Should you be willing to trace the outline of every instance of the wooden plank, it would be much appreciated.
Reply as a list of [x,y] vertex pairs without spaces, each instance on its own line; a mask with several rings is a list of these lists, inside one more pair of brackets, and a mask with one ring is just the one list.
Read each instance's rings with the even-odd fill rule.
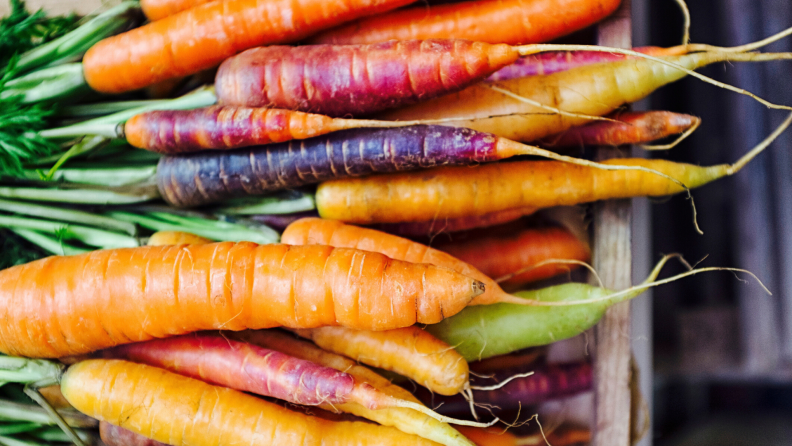
[[[626,302],[610,308],[600,323],[595,327],[594,372],[595,405],[594,412],[594,421],[592,446],[626,446],[630,444],[630,393],[629,389],[631,348],[630,343],[630,303]],[[594,250],[593,263],[605,286],[614,289],[622,289],[631,286],[631,200],[610,200],[595,205],[594,222]],[[631,35],[630,0],[624,0],[616,13],[599,25],[598,44],[623,48],[631,48]],[[603,159],[624,155],[617,149],[599,149],[597,159]]]

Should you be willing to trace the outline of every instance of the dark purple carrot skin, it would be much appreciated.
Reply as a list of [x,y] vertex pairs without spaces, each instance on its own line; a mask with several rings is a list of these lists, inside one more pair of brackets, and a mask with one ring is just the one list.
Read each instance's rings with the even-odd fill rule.
[[[536,75],[547,75],[583,66],[599,63],[613,62],[625,59],[627,56],[620,54],[586,51],[570,51],[568,52],[547,52],[521,57],[512,64],[501,69],[486,78],[486,82],[496,82]],[[657,47],[639,47],[632,50],[652,55],[676,54],[678,51]]]
[[333,404],[347,402],[354,387],[354,378],[348,374],[272,350],[237,341],[230,340],[218,335],[193,334],[124,345],[103,351],[98,355],[105,358],[122,359],[163,368],[182,375],[200,379],[206,382],[304,405]]
[[176,157],[166,155],[160,159],[157,171],[157,180],[160,193],[173,206],[187,207],[216,202],[235,197],[257,195],[285,189],[290,189],[331,179],[385,172],[402,171],[440,166],[465,165],[497,160],[496,147],[497,138],[493,135],[462,128],[439,126],[413,126],[387,129],[357,129],[337,132],[305,140],[223,152],[211,151]]
[[[533,405],[554,399],[570,396],[592,389],[592,368],[590,363],[585,362],[573,363],[504,370],[495,374],[495,379],[480,380],[481,384],[475,382],[475,386],[490,386],[502,382],[511,376],[532,371],[533,375],[513,380],[500,389],[488,391],[480,390],[473,390],[473,398],[476,403],[492,405],[504,411],[517,409],[521,406]],[[420,387],[415,396],[431,407],[436,407],[437,412],[445,415],[469,413],[470,409],[469,403],[460,395],[456,395],[449,397],[431,394]]]
[[377,224],[375,228],[392,234],[408,237],[434,237],[440,234],[466,231],[479,228],[491,227],[518,220],[524,216],[534,214],[538,209],[530,207],[509,209],[479,216],[440,219],[432,221]]
[[257,107],[272,107],[312,112],[337,117],[349,117],[414,103],[457,91],[475,83],[517,59],[517,52],[508,45],[496,45],[460,40],[391,41],[367,45],[310,45],[293,47],[275,46],[251,49],[230,58],[221,64],[215,80],[216,93],[221,104]]
[[101,421],[99,426],[100,430],[100,436],[103,443],[107,446],[169,446],[165,444],[136,433],[121,427],[110,424],[105,421]]
[[554,148],[559,147],[580,147],[588,145],[615,146],[630,144],[646,144],[672,135],[681,134],[700,122],[700,118],[691,115],[662,111],[651,111],[647,112],[638,112],[624,113],[611,117],[622,122],[604,121],[594,122],[583,126],[573,127],[562,133],[541,139],[537,143],[544,146]]
[[251,219],[265,224],[278,231],[282,231],[293,222],[303,218],[316,217],[320,217],[316,210],[311,211],[307,211],[289,214],[255,215],[251,216]]

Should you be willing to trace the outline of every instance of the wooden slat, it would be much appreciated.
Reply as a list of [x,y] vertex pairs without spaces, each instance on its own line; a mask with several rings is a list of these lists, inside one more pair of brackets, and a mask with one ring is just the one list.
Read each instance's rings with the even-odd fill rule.
[[[630,394],[629,390],[630,370],[630,303],[625,302],[608,310],[603,319],[594,329],[595,346],[594,353],[595,421],[592,446],[626,446],[630,444]],[[630,200],[612,200],[595,205],[594,224],[594,266],[606,287],[613,289],[623,289],[631,286],[631,256],[630,243],[631,205]],[[615,47],[631,48],[630,0],[623,0],[621,7],[616,13],[599,25],[598,44]],[[613,149],[600,149],[596,158],[601,159],[624,155]]]

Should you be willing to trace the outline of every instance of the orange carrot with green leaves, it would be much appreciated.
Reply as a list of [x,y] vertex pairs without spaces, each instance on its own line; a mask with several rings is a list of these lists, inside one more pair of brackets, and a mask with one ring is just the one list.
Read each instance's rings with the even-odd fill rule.
[[313,0],[273,0],[264,2],[253,0],[221,0],[203,4],[99,42],[88,51],[83,59],[84,75],[89,87],[104,93],[118,93],[142,88],[166,79],[192,74],[215,66],[227,58],[243,50],[257,46],[297,41],[319,31],[362,16],[379,13],[411,3],[413,0],[357,0],[353,2],[328,2]]
[[340,324],[355,328],[380,330],[404,327],[419,323],[435,323],[463,309],[485,287],[481,282],[443,268],[394,260],[380,254],[325,246],[297,246],[223,242],[202,245],[156,246],[98,251],[69,257],[54,256],[0,271],[0,317],[4,322],[0,328],[0,351],[12,355],[32,357],[58,357],[80,354],[117,345],[209,329],[235,330],[281,326],[307,328]]
[[389,445],[432,446],[433,442],[389,427],[360,422],[332,422],[298,413],[235,390],[215,386],[154,367],[117,360],[87,360],[71,366],[62,377],[61,385],[64,395],[75,408],[88,415],[172,446],[207,446],[219,444],[248,444],[267,445],[300,444],[306,446],[338,446],[352,442],[362,446],[384,446]]

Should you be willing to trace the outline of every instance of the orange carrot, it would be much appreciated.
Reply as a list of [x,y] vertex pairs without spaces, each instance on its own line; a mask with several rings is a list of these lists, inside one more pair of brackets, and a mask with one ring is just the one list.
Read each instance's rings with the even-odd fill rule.
[[448,254],[421,244],[393,235],[370,229],[347,225],[339,221],[327,220],[316,218],[306,218],[297,221],[288,226],[282,235],[282,241],[295,245],[317,244],[351,248],[381,253],[393,258],[411,262],[427,263],[447,268],[478,280],[485,284],[485,292],[472,300],[469,305],[483,305],[501,302],[507,302],[517,304],[525,304],[526,300],[506,294],[498,284],[471,265],[459,260]]
[[208,446],[220,444],[242,444],[273,445],[299,444],[305,446],[338,446],[353,443],[359,445],[412,445],[430,446],[436,444],[420,437],[404,433],[394,428],[359,422],[331,422],[298,413],[241,392],[208,384],[153,367],[116,360],[88,360],[72,366],[64,374],[61,385],[64,394],[71,404],[88,415],[143,435],[160,442],[176,446]]
[[310,339],[323,349],[349,357],[359,362],[379,368],[396,372],[415,381],[433,392],[443,395],[454,395],[464,390],[468,383],[468,363],[453,348],[420,328],[414,326],[399,329],[376,332],[361,330],[353,330],[340,327],[321,327],[313,329],[302,329],[293,331],[300,336]]
[[408,326],[418,323],[435,323],[462,310],[471,299],[483,291],[482,283],[446,269],[394,260],[380,254],[321,246],[257,245],[253,243],[224,242],[201,245],[159,246],[96,251],[76,256],[55,256],[0,271],[0,351],[11,355],[33,357],[59,357],[84,353],[116,345],[210,329],[236,330],[280,326],[307,328],[339,324],[361,329],[383,330]]
[[212,240],[189,233],[180,231],[158,231],[151,235],[146,245],[153,246],[173,245],[190,244],[202,244],[211,243]]
[[589,444],[591,441],[591,435],[590,430],[583,428],[578,428],[567,426],[555,430],[542,433],[538,432],[529,436],[517,436],[500,428],[493,427],[484,429],[480,428],[461,427],[458,429],[478,446],[544,446],[548,444],[555,446],[566,446],[582,444]]
[[363,19],[323,33],[311,39],[312,42],[342,44],[382,42],[393,39],[400,40],[438,38],[455,38],[494,43],[522,44],[548,41],[583,28],[597,22],[612,13],[620,5],[620,0],[481,0],[434,6],[421,5]]
[[148,19],[152,21],[156,21],[177,13],[214,0],[141,0],[140,2],[142,10]]
[[311,0],[220,0],[201,5],[99,42],[88,51],[83,59],[84,73],[88,85],[95,90],[106,93],[117,93],[141,88],[166,79],[192,74],[214,66],[240,51],[257,46],[297,41],[320,30],[360,17],[381,12],[408,4],[413,0],[358,0],[354,2]]
[[517,273],[508,279],[498,282],[505,288],[516,289],[523,285],[567,272],[576,266],[567,264],[550,264],[529,269],[543,261],[553,259],[576,260],[586,262],[590,259],[590,251],[587,245],[566,229],[558,227],[534,228],[525,228],[520,225],[504,225],[478,232],[467,239],[457,237],[450,241],[443,240],[435,244],[436,248],[470,264],[489,277],[497,279]]
[[[380,375],[350,359],[324,350],[311,343],[297,339],[291,335],[275,330],[247,330],[239,332],[224,332],[229,337],[263,347],[281,352],[353,375],[356,380],[370,385],[391,396],[413,402],[419,402],[412,393],[388,380]],[[451,426],[414,410],[407,408],[399,408],[376,410],[371,410],[362,405],[354,403],[346,403],[333,406],[325,404],[319,406],[328,411],[344,411],[376,422],[388,426],[393,426],[403,431],[417,435],[447,446],[472,446],[472,443]]]

